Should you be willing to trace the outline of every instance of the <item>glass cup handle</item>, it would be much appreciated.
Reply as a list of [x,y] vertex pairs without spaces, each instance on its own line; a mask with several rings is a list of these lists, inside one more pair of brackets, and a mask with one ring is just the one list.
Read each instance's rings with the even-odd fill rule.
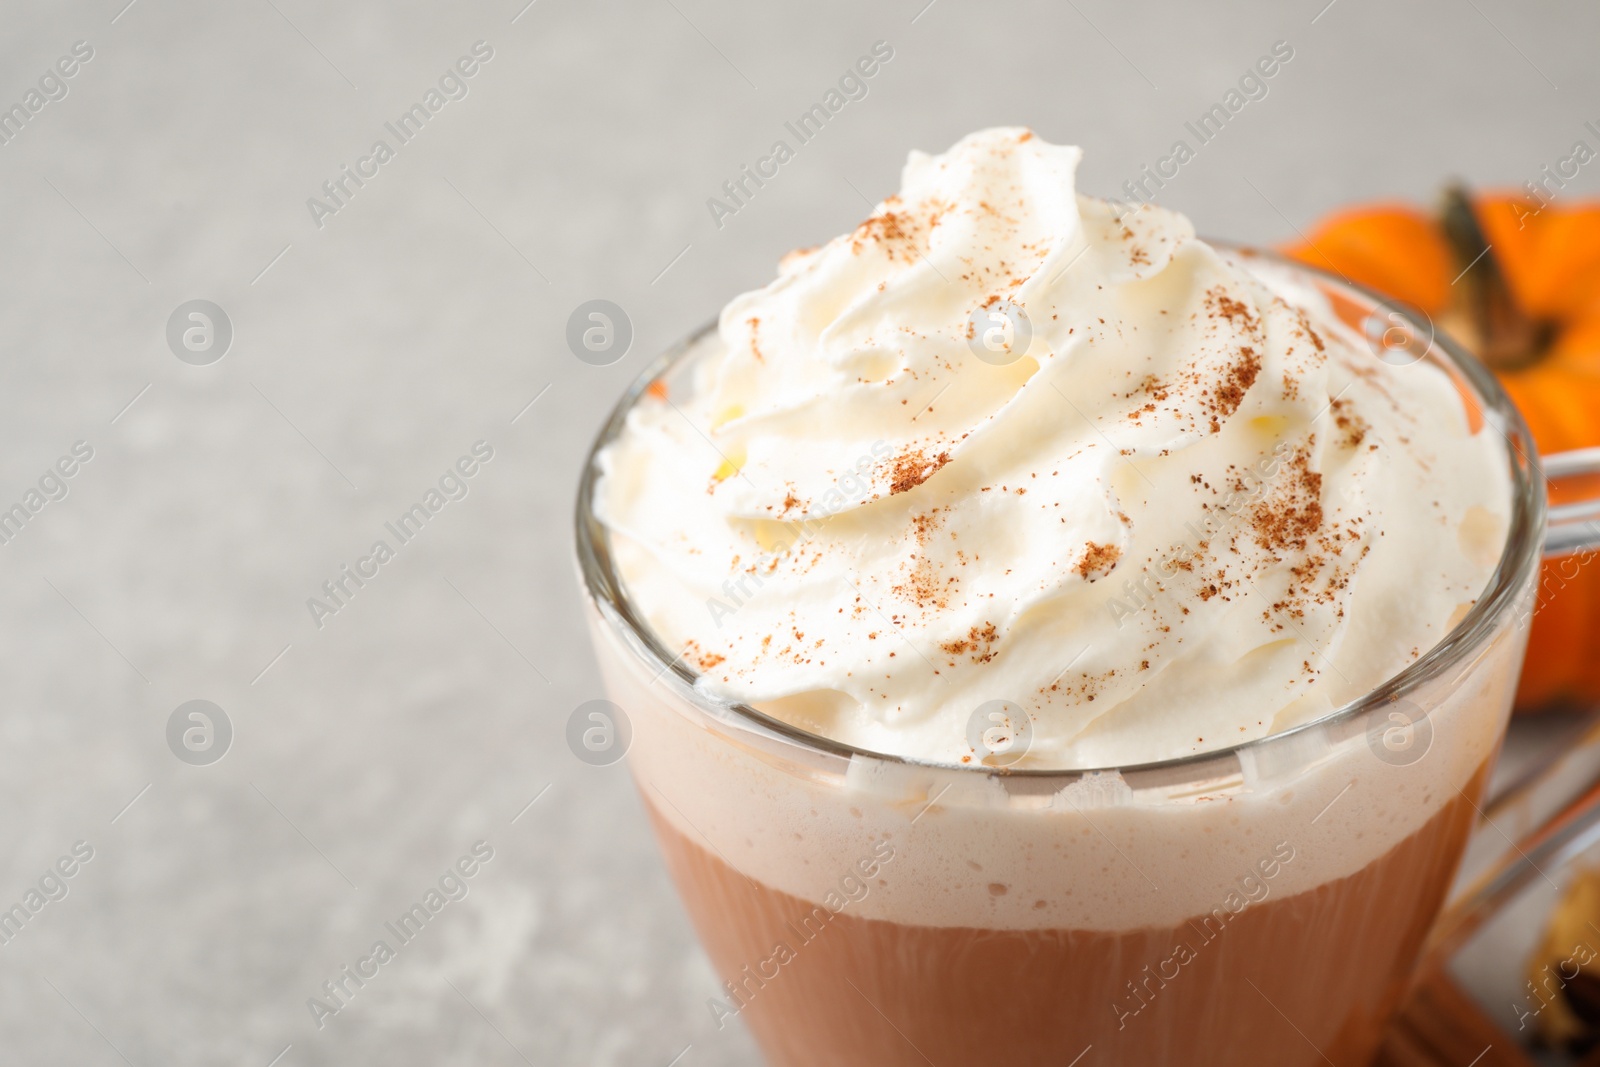
[[[1559,810],[1535,830],[1520,839],[1454,897],[1442,913],[1430,935],[1425,955],[1425,962],[1446,960],[1462,947],[1488,920],[1532,883],[1571,863],[1600,841],[1600,781],[1595,781],[1580,795]],[[1590,729],[1587,741],[1595,740],[1596,730]]]
[[[1589,722],[1487,803],[1477,830],[1504,841],[1506,847],[1452,895],[1430,933],[1417,971],[1413,997],[1394,1032],[1405,1030],[1404,1018],[1413,1007],[1427,1013],[1428,985],[1434,977],[1447,973],[1447,964],[1490,920],[1535,882],[1576,861],[1600,842],[1600,717]],[[1548,483],[1587,479],[1592,481],[1576,500],[1549,507],[1544,557],[1553,560],[1582,555],[1586,564],[1600,549],[1600,451],[1600,447],[1558,453],[1544,458],[1543,470]]]
[[[1496,828],[1507,842],[1529,833],[1582,803],[1579,796],[1591,785],[1600,784],[1600,718],[1557,745],[1551,744],[1543,758],[1531,762],[1517,778],[1489,795],[1481,821]],[[1543,473],[1549,485],[1575,481],[1586,492],[1574,500],[1548,508],[1546,539],[1543,552],[1545,561],[1562,560],[1577,556],[1580,569],[1600,553],[1600,447],[1556,453],[1543,458]]]
[[[1547,535],[1544,552],[1546,559],[1560,558],[1582,552],[1593,552],[1600,548],[1600,488],[1596,488],[1587,499],[1553,506],[1549,509]],[[1592,478],[1600,480],[1600,447],[1596,447],[1553,454],[1544,458],[1543,467],[1546,479],[1552,483],[1568,479]]]
[[[1482,822],[1494,826],[1508,842],[1527,833],[1574,802],[1587,787],[1600,782],[1600,719],[1558,745],[1550,745],[1545,756],[1530,763],[1514,780],[1495,790],[1486,801]],[[1600,549],[1600,447],[1558,453],[1544,458],[1543,470],[1547,483],[1591,479],[1595,483],[1585,498],[1549,507],[1544,555],[1546,562],[1581,556],[1577,563],[1581,569]]]
[[[1430,937],[1429,956],[1446,959],[1506,902],[1532,881],[1569,861],[1600,840],[1600,724],[1598,720],[1537,764],[1488,803],[1479,827],[1491,826],[1508,840],[1519,840],[1453,898],[1441,916]],[[1547,560],[1600,551],[1600,492],[1599,488],[1584,499],[1550,507],[1544,555]],[[1543,470],[1548,483],[1591,477],[1600,483],[1600,447],[1556,453],[1543,458]]]
[[[1600,780],[1591,780],[1593,784],[1534,831],[1510,847],[1446,906],[1429,936],[1405,1000],[1385,1034],[1384,1045],[1373,1067],[1415,1067],[1424,1063],[1450,1067],[1482,1061],[1492,1048],[1499,1048],[1498,1055],[1487,1062],[1499,1064],[1531,1064],[1521,1038],[1459,984],[1448,964],[1482,928],[1533,884],[1578,859],[1600,841]],[[1592,727],[1586,740],[1594,740],[1596,732]]]

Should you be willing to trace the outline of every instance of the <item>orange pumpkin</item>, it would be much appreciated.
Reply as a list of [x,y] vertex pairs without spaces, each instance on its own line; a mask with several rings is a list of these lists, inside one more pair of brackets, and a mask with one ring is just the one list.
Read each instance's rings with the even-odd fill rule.
[[[1469,196],[1452,186],[1434,215],[1399,202],[1358,206],[1328,218],[1288,252],[1292,257],[1368,286],[1421,310],[1491,366],[1521,409],[1543,454],[1600,445],[1600,201],[1562,206],[1516,194]],[[1600,700],[1600,566],[1585,555],[1547,563],[1542,574],[1529,654],[1518,694],[1518,709]],[[1553,503],[1593,494],[1593,485],[1551,485]]]

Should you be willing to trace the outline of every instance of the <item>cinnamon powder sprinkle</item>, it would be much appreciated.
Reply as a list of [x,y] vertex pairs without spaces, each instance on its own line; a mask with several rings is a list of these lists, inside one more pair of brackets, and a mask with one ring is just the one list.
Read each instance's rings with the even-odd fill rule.
[[1075,569],[1080,576],[1093,583],[1113,570],[1121,555],[1120,547],[1110,543],[1101,544],[1093,542],[1086,542],[1084,555]]
[[1336,425],[1343,433],[1340,443],[1350,449],[1357,448],[1364,440],[1371,426],[1359,415],[1353,412],[1354,405],[1349,401],[1336,397],[1330,404]]
[[708,671],[725,662],[726,657],[722,654],[702,649],[698,642],[691,640],[685,644],[683,655],[687,659],[699,666],[702,671]]
[[995,657],[992,647],[998,638],[998,632],[993,623],[987,623],[982,627],[972,627],[966,638],[941,643],[940,648],[949,655],[959,655],[970,652],[973,661],[979,663],[989,662]]
[[924,253],[931,232],[953,208],[952,204],[929,200],[926,213],[906,209],[898,196],[885,199],[885,211],[869,217],[860,224],[851,236],[852,253],[859,256],[869,244],[877,246],[890,261],[902,260],[908,263],[918,260]]
[[765,359],[759,344],[759,333],[761,321],[759,317],[752,316],[746,320],[750,331],[750,351],[757,361],[765,363]]
[[1259,324],[1259,320],[1246,304],[1231,297],[1219,286],[1207,291],[1207,303],[1216,313],[1251,332],[1255,332]]
[[1240,348],[1240,360],[1229,367],[1216,393],[1217,405],[1223,417],[1230,417],[1238,409],[1246,393],[1254,383],[1263,365],[1259,354],[1250,345]]
[[909,450],[892,460],[891,483],[890,495],[895,495],[911,490],[924,482],[950,461],[949,451],[941,452],[930,459],[925,452],[918,450]]
[[1310,540],[1322,527],[1324,516],[1321,500],[1322,474],[1310,468],[1308,448],[1298,449],[1288,466],[1288,477],[1270,496],[1253,507],[1250,518],[1251,531],[1257,543],[1269,551],[1293,550],[1304,551]]

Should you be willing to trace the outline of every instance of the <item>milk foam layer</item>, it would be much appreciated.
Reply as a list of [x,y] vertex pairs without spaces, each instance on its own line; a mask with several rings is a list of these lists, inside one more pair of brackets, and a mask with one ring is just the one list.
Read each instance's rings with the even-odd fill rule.
[[1132,212],[1074,191],[1078,149],[1048,145],[1022,129],[973,133],[943,156],[911,155],[901,189],[850,235],[786,258],[773,284],[734,299],[695,361],[692,384],[642,398],[621,437],[603,453],[597,504],[629,594],[651,626],[697,670],[707,695],[749,703],[805,729],[876,751],[953,764],[996,758],[972,736],[973,712],[998,700],[1028,716],[1025,767],[1109,766],[1173,758],[1254,739],[1312,720],[1376,687],[1434,646],[1486,586],[1503,544],[1511,498],[1501,443],[1491,429],[1474,429],[1451,380],[1429,364],[1385,364],[1316,297],[1199,242],[1186,218],[1150,205]]
[[[1420,758],[1386,759],[1358,719],[1344,732],[1313,728],[1245,752],[1235,771],[1170,776],[1154,783],[1112,772],[1038,779],[854,757],[848,761],[811,756],[792,743],[766,738],[735,713],[708,714],[706,702],[671,673],[663,676],[609,622],[595,619],[596,644],[610,697],[627,710],[634,732],[627,760],[646,803],[681,836],[750,879],[819,906],[859,917],[920,926],[1077,931],[1165,929],[1295,896],[1362,870],[1423,829],[1445,806],[1470,796],[1503,731],[1526,637],[1526,615],[1512,612],[1465,669],[1419,692],[1404,711],[1428,710]],[[893,857],[865,880],[856,862],[880,859],[886,842]]]

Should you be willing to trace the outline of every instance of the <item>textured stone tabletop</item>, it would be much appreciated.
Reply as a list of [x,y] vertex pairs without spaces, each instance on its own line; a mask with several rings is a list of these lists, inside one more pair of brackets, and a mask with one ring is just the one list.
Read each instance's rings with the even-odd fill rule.
[[[0,905],[43,903],[0,949],[0,1059],[9,1064],[730,1066],[757,1062],[743,1028],[715,1029],[704,1004],[717,985],[665,877],[623,765],[588,767],[566,748],[567,715],[599,692],[573,575],[569,519],[579,459],[614,398],[651,355],[773,272],[780,253],[845,231],[894,188],[907,149],[941,150],[977,126],[1018,123],[1087,149],[1081,187],[1112,195],[1187,138],[1196,150],[1159,194],[1208,233],[1277,242],[1340,202],[1383,194],[1428,199],[1445,176],[1516,186],[1558,163],[1600,118],[1600,12],[1591,6],[1477,1],[983,5],[966,0],[762,5],[673,0],[317,4],[304,0],[76,0],[46,5],[9,0],[0,32],[0,110],[0,169],[0,510],[21,504],[29,517],[0,544]],[[575,359],[565,340],[569,315],[592,298],[618,303],[634,328],[627,357],[602,368]],[[893,58],[804,145],[785,131],[881,40]],[[1185,131],[1281,40],[1294,56],[1204,145]],[[795,150],[773,179],[731,212],[706,203],[782,138]],[[384,939],[394,954],[339,1000],[322,991]],[[405,941],[385,931],[432,889],[445,905]],[[388,529],[432,491],[440,503],[420,532]],[[1562,196],[1596,189],[1585,169]]]

